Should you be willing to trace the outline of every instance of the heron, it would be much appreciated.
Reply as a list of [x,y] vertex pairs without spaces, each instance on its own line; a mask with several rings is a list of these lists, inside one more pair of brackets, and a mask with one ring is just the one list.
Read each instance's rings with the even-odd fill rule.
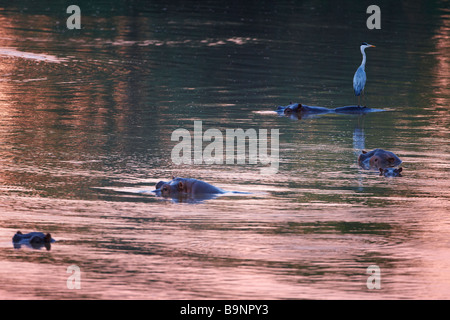
[[373,45],[368,44],[365,42],[363,42],[360,47],[360,51],[361,51],[363,57],[362,62],[358,69],[357,70],[354,75],[353,81],[353,85],[354,91],[356,96],[358,96],[358,107],[360,104],[360,99],[361,93],[364,98],[364,88],[366,81],[366,74],[365,70],[366,58],[365,49],[371,47],[376,47]]

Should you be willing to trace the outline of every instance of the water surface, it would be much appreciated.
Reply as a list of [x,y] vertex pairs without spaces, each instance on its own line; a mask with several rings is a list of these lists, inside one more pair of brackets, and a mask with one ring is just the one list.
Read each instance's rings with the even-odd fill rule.
[[[67,30],[65,4],[44,1],[31,7],[23,0],[0,8],[0,297],[6,299],[444,299],[450,295],[449,141],[450,13],[445,1],[382,4],[382,30],[367,30],[364,4],[356,6],[351,1],[333,2],[194,3],[134,2],[123,4],[77,1],[82,10],[82,30]],[[175,165],[171,159],[171,133],[180,127],[193,132],[194,121],[202,121],[204,131],[214,127],[225,134],[226,129],[279,129],[280,161],[277,174],[262,175],[258,164]],[[296,120],[273,113],[277,105],[287,105],[290,101],[333,108],[357,103],[352,90],[352,75],[361,62],[359,45],[363,40],[378,47],[367,49],[366,106],[388,110],[363,116],[331,114]],[[156,197],[151,192],[157,182],[179,176],[201,179],[222,188],[252,194],[228,195],[197,203],[181,203]],[[362,149],[382,148],[395,152],[403,161],[403,177],[389,179],[357,166],[357,155]],[[50,232],[57,241],[50,250],[14,249],[10,240],[17,230]],[[366,268],[376,264],[381,270],[381,289],[368,290]],[[67,266],[78,265],[81,271],[81,289],[67,289]]]

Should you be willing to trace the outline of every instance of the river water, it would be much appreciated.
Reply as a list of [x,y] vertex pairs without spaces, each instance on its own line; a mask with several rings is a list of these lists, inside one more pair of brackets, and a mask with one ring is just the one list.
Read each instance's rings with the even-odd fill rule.
[[[444,299],[450,296],[450,194],[449,190],[450,12],[446,1],[380,2],[381,30],[367,30],[366,5],[347,1],[206,2],[124,1],[119,3],[80,1],[82,30],[69,30],[66,26],[67,13],[65,1],[13,1],[0,7],[0,299]],[[170,155],[178,142],[170,138],[175,129],[185,129],[194,137],[194,120],[202,123],[202,130],[216,129],[225,136],[228,129],[279,130],[279,161],[276,172],[261,174],[262,163],[175,164]],[[352,89],[352,77],[362,58],[358,47],[363,40],[377,46],[367,49],[365,105],[386,110],[360,116],[331,114],[300,119],[278,116],[273,109],[294,102],[332,108],[358,103]],[[176,176],[198,178],[227,190],[243,192],[201,201],[181,201],[157,197],[151,192],[157,182]],[[377,172],[358,168],[357,157],[361,150],[378,148],[393,151],[403,160],[403,177],[383,178]],[[55,240],[50,249],[14,248],[11,239],[17,230],[50,232]],[[368,288],[368,267],[377,265],[379,289]],[[80,289],[71,289],[67,281],[74,265],[78,267]]]

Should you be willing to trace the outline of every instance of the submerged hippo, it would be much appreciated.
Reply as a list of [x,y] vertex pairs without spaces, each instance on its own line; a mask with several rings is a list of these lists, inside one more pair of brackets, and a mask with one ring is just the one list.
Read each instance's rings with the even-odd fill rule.
[[157,183],[155,193],[163,197],[170,198],[176,202],[201,202],[204,200],[212,199],[222,194],[250,194],[246,192],[226,191],[203,181],[191,178],[172,177],[174,178],[169,182],[161,181]]
[[156,188],[155,192],[159,191],[162,196],[172,196],[180,193],[193,195],[206,194],[221,194],[225,193],[225,191],[210,184],[203,181],[191,178],[186,178],[174,177],[171,181],[167,182],[161,181],[156,184]]
[[340,107],[333,109],[333,112],[339,114],[364,114],[373,112],[377,112],[386,111],[382,109],[371,108],[364,106],[350,105],[352,106],[346,106]]
[[19,231],[12,237],[14,248],[20,248],[22,244],[35,249],[39,249],[45,246],[47,250],[50,250],[50,244],[55,242],[50,233],[45,234],[41,232],[32,232],[23,234]]
[[391,177],[401,177],[402,168],[379,168],[380,172],[380,176]]
[[368,169],[374,168],[374,169],[395,167],[401,164],[403,161],[392,152],[377,148],[373,150],[368,152],[364,150],[362,152],[358,158],[358,162],[361,167]]
[[303,105],[299,103],[291,103],[286,106],[278,106],[277,110],[276,110],[279,115],[287,115],[294,119],[298,119],[305,118],[309,116],[328,114],[332,113],[337,114],[361,114],[361,115],[373,112],[380,112],[386,110],[353,105],[349,106],[340,107],[333,109],[326,108],[324,107]]

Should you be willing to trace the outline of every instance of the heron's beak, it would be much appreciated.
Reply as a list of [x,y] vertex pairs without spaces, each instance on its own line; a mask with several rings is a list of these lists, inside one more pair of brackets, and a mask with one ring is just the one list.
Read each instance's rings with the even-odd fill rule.
[[372,47],[377,47],[374,45],[369,45]]

